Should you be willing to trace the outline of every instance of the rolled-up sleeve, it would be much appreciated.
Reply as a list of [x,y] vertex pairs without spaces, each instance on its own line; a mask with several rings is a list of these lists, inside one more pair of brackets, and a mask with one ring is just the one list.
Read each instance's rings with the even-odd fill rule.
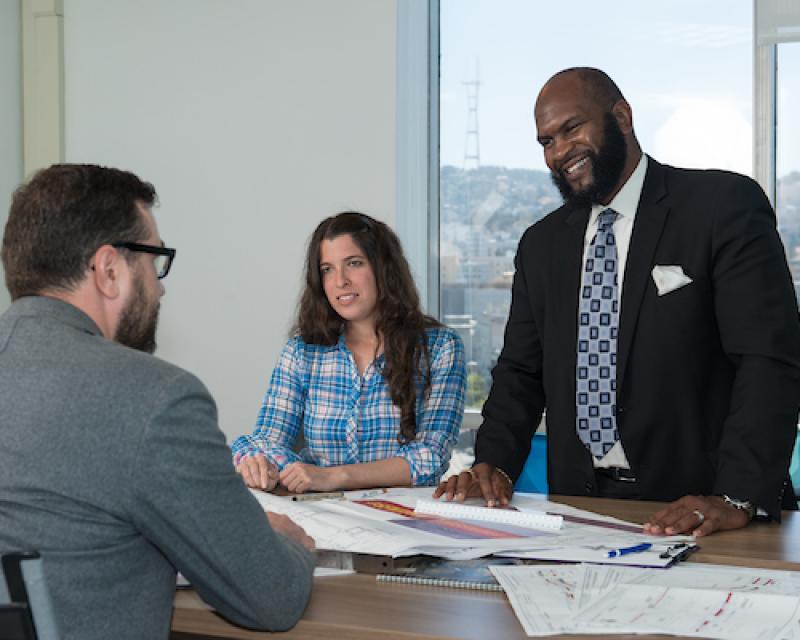
[[453,448],[458,438],[463,418],[466,384],[466,369],[463,343],[458,335],[450,329],[440,329],[431,349],[431,383],[429,394],[418,403],[417,420],[417,435],[413,441],[399,448],[397,455],[408,461],[414,486],[427,486],[437,484],[447,469]]
[[234,464],[238,465],[242,459],[259,454],[263,455],[280,469],[292,462],[300,461],[300,457],[292,449],[302,426],[305,397],[306,392],[303,383],[303,352],[301,339],[291,338],[282,351],[272,374],[270,382],[252,434],[239,437],[231,444],[234,460]]

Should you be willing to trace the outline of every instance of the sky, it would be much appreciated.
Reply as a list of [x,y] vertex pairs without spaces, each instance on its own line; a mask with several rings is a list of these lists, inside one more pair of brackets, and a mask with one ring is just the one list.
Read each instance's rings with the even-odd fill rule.
[[[464,163],[467,120],[467,81],[480,80],[478,111],[481,164],[545,170],[531,111],[539,88],[554,73],[569,66],[594,66],[610,73],[633,108],[635,130],[644,150],[662,162],[683,166],[730,169],[748,174],[752,173],[752,40],[753,0],[665,0],[661,2],[574,0],[566,4],[541,0],[441,0],[441,162],[461,167]],[[800,97],[800,43],[779,47],[779,141],[778,176],[800,168],[800,117],[795,115]]]

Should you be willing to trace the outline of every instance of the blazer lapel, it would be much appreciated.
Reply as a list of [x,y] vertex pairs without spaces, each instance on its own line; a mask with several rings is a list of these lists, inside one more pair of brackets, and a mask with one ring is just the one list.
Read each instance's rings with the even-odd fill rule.
[[628,358],[635,334],[642,301],[651,273],[654,256],[669,210],[666,200],[665,172],[663,166],[648,157],[648,167],[630,241],[622,289],[617,352],[617,370],[618,394],[624,380]]
[[559,267],[556,271],[558,286],[554,289],[560,298],[558,308],[562,311],[558,314],[562,319],[561,323],[559,352],[572,355],[568,365],[570,371],[574,374],[577,358],[576,348],[578,331],[578,310],[585,235],[589,219],[590,207],[577,207],[567,215],[564,230],[565,236],[563,241],[555,245],[563,248],[563,254],[558,260]]
[[565,268],[560,271],[563,275],[562,284],[567,284],[572,287],[569,291],[575,302],[572,306],[575,311],[574,315],[577,324],[577,307],[583,261],[584,240],[589,219],[590,207],[577,207],[566,218],[567,225],[566,230],[567,236],[564,245],[567,249]]

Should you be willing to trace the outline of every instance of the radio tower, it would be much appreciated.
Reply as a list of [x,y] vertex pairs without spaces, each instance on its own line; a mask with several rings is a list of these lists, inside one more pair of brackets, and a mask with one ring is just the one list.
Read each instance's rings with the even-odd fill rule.
[[479,91],[480,84],[479,75],[479,61],[476,61],[476,66],[475,79],[471,81],[466,81],[462,83],[466,88],[467,96],[467,120],[463,169],[475,169],[480,168],[479,120],[478,115]]

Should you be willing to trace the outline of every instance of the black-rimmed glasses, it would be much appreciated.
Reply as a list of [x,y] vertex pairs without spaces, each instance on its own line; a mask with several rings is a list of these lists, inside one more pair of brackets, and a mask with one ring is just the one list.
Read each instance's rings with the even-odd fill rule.
[[110,245],[116,248],[123,248],[131,251],[147,253],[155,256],[154,261],[155,268],[158,280],[165,278],[168,274],[176,254],[176,249],[130,242],[121,242]]

